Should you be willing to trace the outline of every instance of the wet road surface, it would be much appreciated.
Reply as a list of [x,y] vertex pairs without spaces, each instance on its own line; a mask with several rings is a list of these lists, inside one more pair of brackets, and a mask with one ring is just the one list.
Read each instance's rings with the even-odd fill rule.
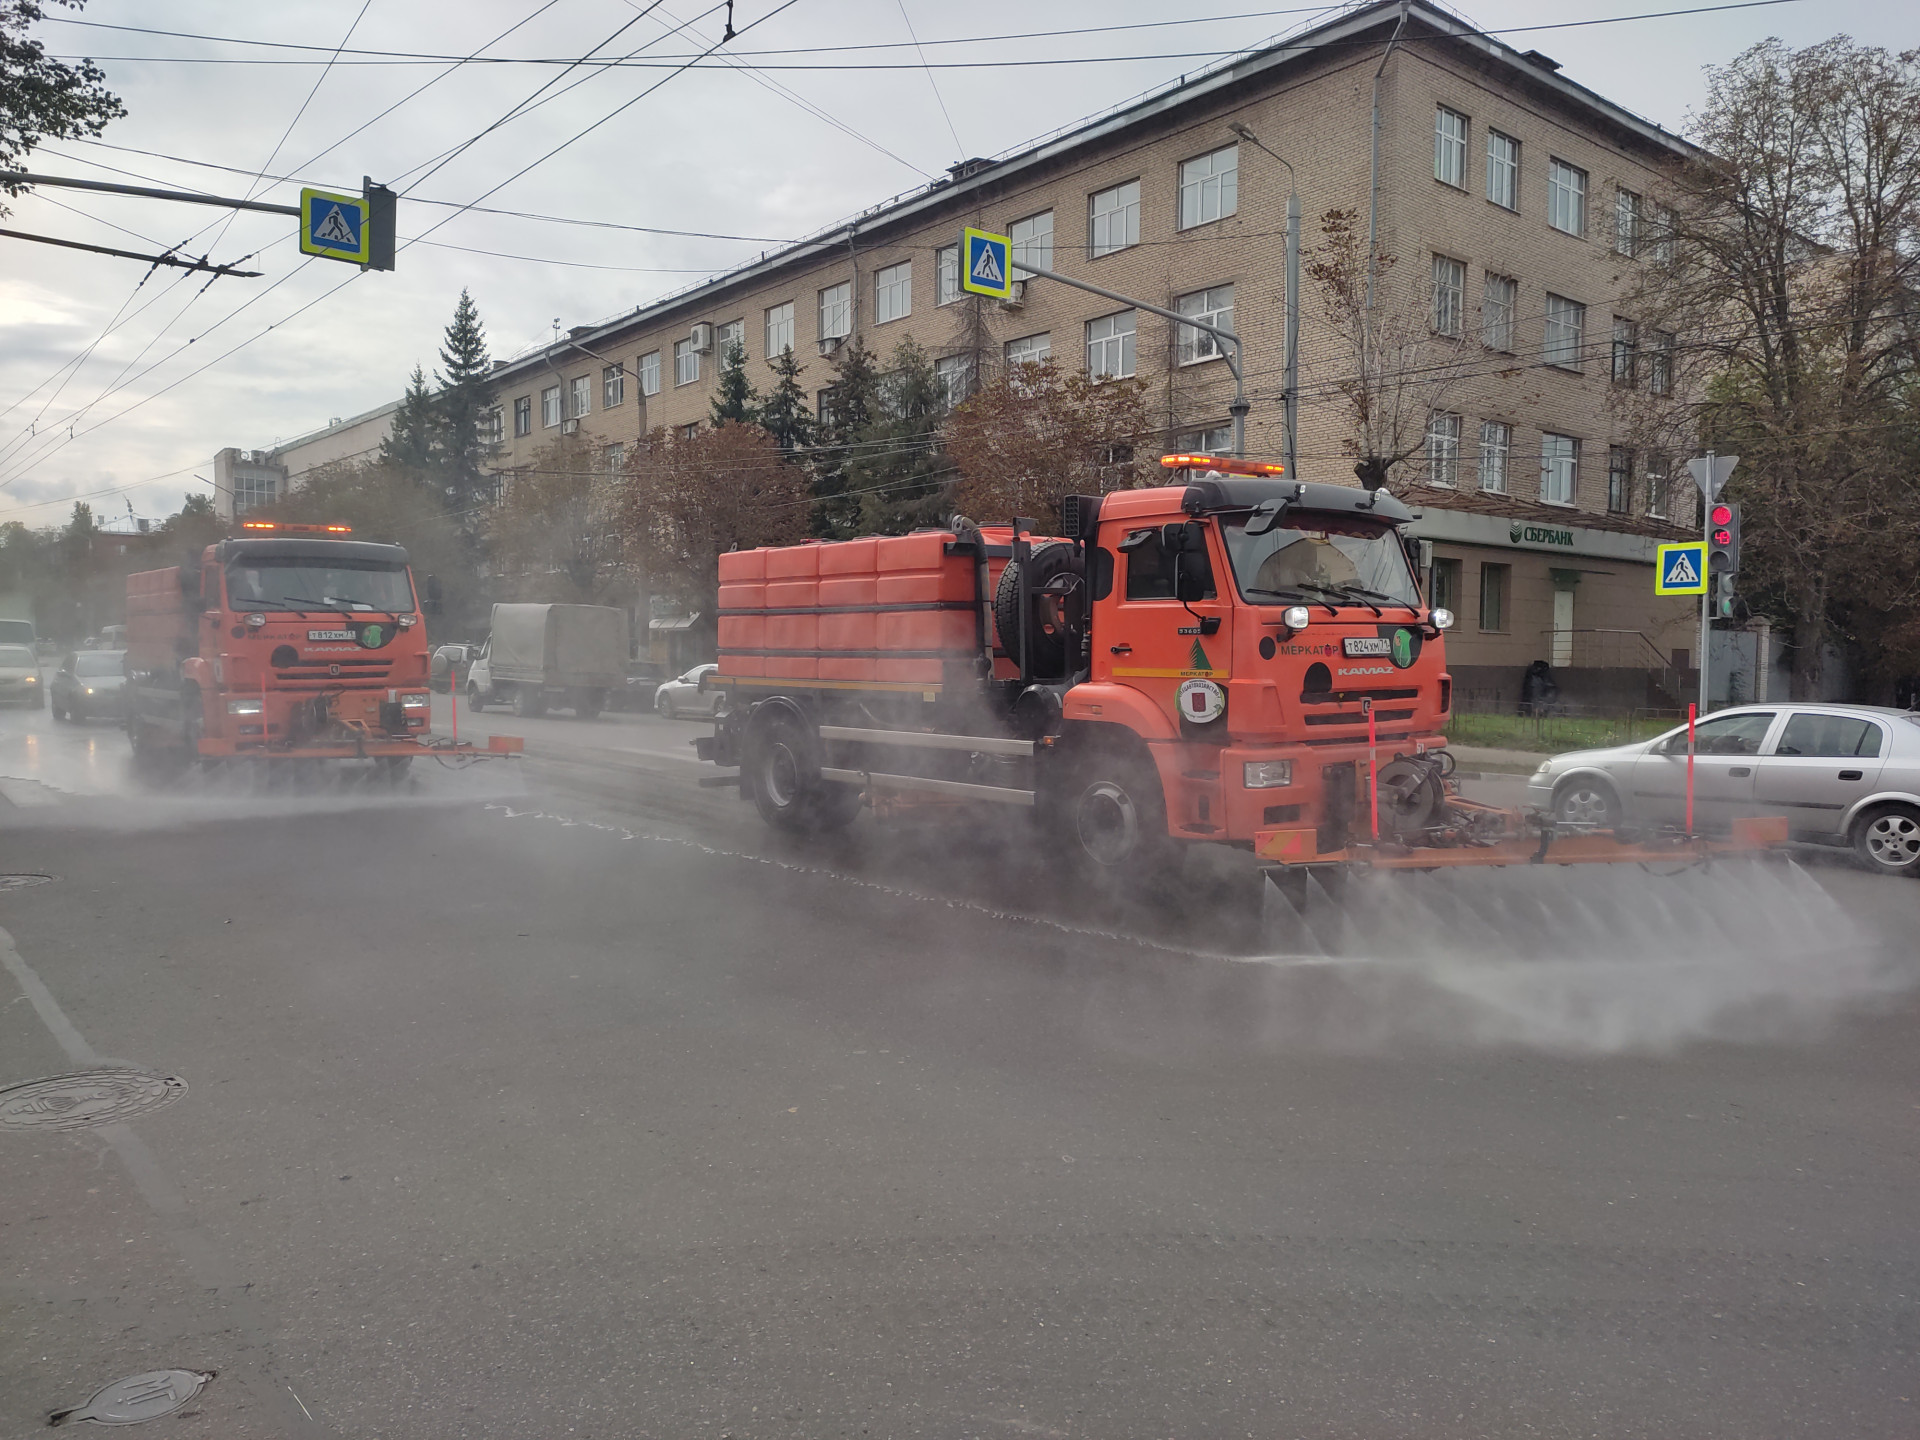
[[1237,856],[1198,860],[1161,896],[1099,898],[1060,878],[1018,824],[856,826],[813,848],[764,832],[731,792],[697,789],[683,741],[703,728],[645,717],[486,723],[528,738],[530,759],[455,770],[419,762],[401,787],[225,776],[136,787],[117,729],[55,726],[43,713],[0,713],[0,872],[51,880],[0,883],[0,1086],[113,1064],[183,1079],[186,1092],[119,1124],[0,1124],[0,1435],[24,1435],[117,1377],[170,1367],[219,1372],[167,1433],[211,1436],[1724,1436],[1914,1434],[1920,1372],[1915,921],[1920,890],[1817,855],[1773,890],[1820,913],[1830,939],[1752,989],[1735,955],[1703,973],[1627,955],[1564,976],[1546,946],[1519,986],[1443,936],[1425,953],[1319,963],[1265,929]]

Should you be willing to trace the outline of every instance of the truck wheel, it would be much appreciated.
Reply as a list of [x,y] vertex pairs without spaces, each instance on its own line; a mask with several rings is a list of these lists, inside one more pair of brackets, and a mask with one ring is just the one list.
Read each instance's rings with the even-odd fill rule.
[[1870,810],[1856,824],[1852,839],[1857,852],[1870,868],[1882,874],[1920,876],[1920,813],[1901,805],[1887,805]]
[[545,712],[544,697],[538,687],[526,685],[516,685],[512,693],[511,704],[512,713],[517,717],[526,718],[537,718]]
[[780,714],[756,724],[749,734],[741,769],[742,781],[764,821],[773,827],[794,832],[817,832],[842,828],[857,816],[863,798],[859,788],[818,778],[818,743],[801,721],[790,714]]
[[1149,758],[1099,753],[1080,764],[1063,798],[1066,835],[1082,859],[1100,875],[1141,879],[1164,871],[1175,857],[1168,834],[1165,801],[1159,777]]
[[576,690],[572,697],[572,707],[577,718],[583,720],[595,720],[602,712],[605,705],[606,691],[598,689]]
[[[1084,566],[1077,546],[1065,541],[1043,541],[1030,550],[1030,624],[1028,628],[1029,664],[1035,679],[1062,679],[1067,665],[1067,634],[1060,597],[1038,595],[1040,588],[1063,574],[1081,575]],[[1002,572],[994,598],[993,613],[1001,646],[1017,664],[1019,657],[1021,619],[1018,594],[1020,566],[1010,561]]]
[[481,694],[477,687],[469,685],[466,692],[466,703],[469,714],[479,714],[484,712],[484,702]]

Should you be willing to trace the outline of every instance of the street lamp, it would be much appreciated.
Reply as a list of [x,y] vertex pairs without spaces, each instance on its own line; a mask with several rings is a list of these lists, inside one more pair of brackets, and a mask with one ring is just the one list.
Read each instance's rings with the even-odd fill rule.
[[1285,421],[1285,464],[1288,477],[1299,479],[1297,461],[1298,395],[1297,375],[1299,288],[1299,256],[1301,212],[1294,169],[1289,162],[1265,145],[1244,122],[1235,121],[1228,124],[1230,131],[1284,165],[1289,173],[1290,190],[1287,207],[1285,376],[1283,394]]

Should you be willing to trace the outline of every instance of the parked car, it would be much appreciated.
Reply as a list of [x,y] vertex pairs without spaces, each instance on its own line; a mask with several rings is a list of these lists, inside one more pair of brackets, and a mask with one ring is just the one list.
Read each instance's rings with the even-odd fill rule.
[[30,644],[0,643],[0,704],[42,709],[46,705],[45,688],[41,682],[39,660]]
[[664,718],[715,717],[724,703],[724,694],[719,691],[703,691],[700,687],[701,680],[719,669],[716,664],[709,663],[694,667],[678,677],[661,684],[655,693],[654,708]]
[[[1785,815],[1796,840],[1852,845],[1871,869],[1890,874],[1920,875],[1920,713],[1877,707],[1785,703],[1736,707],[1710,715],[1694,726],[1694,787],[1696,828],[1722,828],[1738,816]],[[1527,785],[1529,802],[1565,824],[1683,824],[1685,819],[1688,734],[1684,725],[1648,742],[1560,754],[1542,763]]]
[[608,694],[609,709],[631,713],[646,713],[654,708],[657,691],[665,679],[670,678],[667,668],[659,662],[650,660],[629,661],[625,686]]
[[481,647],[476,644],[451,643],[438,646],[430,659],[430,685],[433,690],[451,694],[464,685],[473,661],[479,653]]
[[48,703],[55,719],[76,722],[95,717],[125,717],[124,649],[100,649],[73,651],[63,659],[48,685]]

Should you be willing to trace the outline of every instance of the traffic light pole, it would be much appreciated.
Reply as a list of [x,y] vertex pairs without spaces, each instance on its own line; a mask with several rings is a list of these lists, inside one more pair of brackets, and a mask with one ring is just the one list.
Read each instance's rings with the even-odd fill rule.
[[1716,498],[1712,478],[1715,473],[1716,452],[1709,450],[1707,454],[1708,483],[1702,490],[1701,512],[1703,543],[1701,554],[1705,585],[1701,598],[1698,709],[1703,716],[1707,713],[1709,701],[1710,652],[1712,591],[1714,580],[1708,560],[1712,547],[1712,512]]

